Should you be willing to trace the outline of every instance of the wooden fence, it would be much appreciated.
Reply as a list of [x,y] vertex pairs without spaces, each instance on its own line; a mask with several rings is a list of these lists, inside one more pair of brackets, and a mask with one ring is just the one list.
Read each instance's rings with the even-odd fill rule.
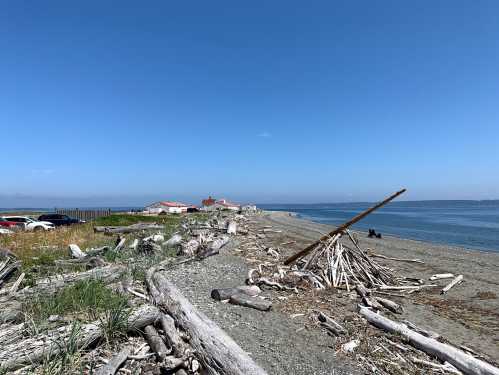
[[71,217],[86,221],[93,220],[99,217],[112,215],[111,209],[101,210],[91,210],[69,209],[57,209],[56,207],[55,212],[58,214],[67,215]]

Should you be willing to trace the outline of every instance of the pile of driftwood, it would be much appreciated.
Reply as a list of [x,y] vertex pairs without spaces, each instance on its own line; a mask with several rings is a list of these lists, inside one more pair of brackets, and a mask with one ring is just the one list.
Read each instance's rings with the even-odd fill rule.
[[[101,365],[94,363],[93,373],[101,375],[115,373],[120,368],[134,368],[134,363],[145,361],[153,365],[156,370],[149,372],[164,371],[180,375],[188,374],[266,374],[263,370],[221,329],[191,304],[166,277],[165,273],[160,269],[151,268],[147,273],[148,301],[153,303],[136,306],[128,318],[128,330],[131,337],[142,337],[144,341],[136,339],[130,339],[122,344],[122,349],[113,354]],[[59,355],[69,343],[80,350],[89,349],[91,354],[96,343],[101,342],[104,334],[102,325],[97,321],[80,326],[76,338],[72,325],[63,326],[47,332],[27,337],[23,333],[27,323],[0,324],[0,368],[10,373],[19,369],[20,373],[32,371],[42,362]],[[107,268],[106,272],[94,270],[77,276],[73,275],[74,280],[82,280],[85,276],[102,280],[105,276],[107,281],[115,280],[123,275],[119,269]],[[46,282],[47,290],[37,284],[34,290],[15,296],[19,298],[26,298],[35,293],[47,296],[55,291],[54,284],[60,285],[51,280]],[[70,282],[68,276],[61,276],[56,280]]]
[[[92,362],[92,372],[99,375],[115,373],[119,370],[155,375],[159,371],[174,374],[266,374],[233,340],[215,324],[190,304],[167,278],[161,266],[148,269],[145,288],[130,279],[126,265],[110,264],[103,260],[107,253],[129,251],[125,255],[143,254],[145,259],[157,254],[162,248],[175,248],[181,256],[180,261],[170,259],[167,263],[177,264],[193,260],[200,260],[218,253],[237,232],[238,223],[245,220],[243,216],[226,220],[216,217],[206,223],[190,222],[183,224],[181,230],[166,240],[161,233],[153,233],[160,227],[150,224],[137,224],[126,227],[97,227],[96,231],[118,235],[115,245],[83,250],[73,243],[67,248],[72,259],[57,260],[58,266],[87,265],[88,271],[67,273],[36,280],[33,285],[19,290],[12,283],[0,291],[0,368],[4,371],[21,373],[34,372],[41,363],[61,355],[67,345],[73,345],[82,351],[86,363]],[[104,332],[100,321],[83,324],[78,329],[78,336],[74,338],[74,325],[68,324],[42,333],[26,334],[29,322],[24,322],[22,304],[32,298],[49,298],[62,288],[83,280],[98,279],[114,290],[131,295],[130,306],[132,310],[128,319],[128,340],[123,341],[118,351],[104,355],[99,344],[103,342]],[[12,253],[4,252],[0,260],[0,285],[18,269],[20,264]],[[239,297],[232,293],[233,300],[244,304],[243,293]],[[248,287],[246,293],[251,289],[258,294],[258,287]]]
[[[376,287],[390,285],[396,285],[397,281],[394,275],[390,269],[379,264],[373,260],[358,246],[357,242],[347,230],[338,234],[327,240],[319,243],[308,260],[302,263],[301,269],[310,271],[318,278],[322,279],[325,284],[329,287],[336,287],[345,286],[349,292],[351,287],[357,284],[363,284],[370,287]],[[341,240],[345,232],[348,236],[353,246],[344,245]]]

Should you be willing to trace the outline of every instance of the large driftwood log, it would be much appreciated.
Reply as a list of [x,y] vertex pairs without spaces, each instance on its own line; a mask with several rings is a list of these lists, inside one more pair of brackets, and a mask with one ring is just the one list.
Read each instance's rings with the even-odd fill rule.
[[159,225],[152,223],[139,223],[126,226],[94,226],[94,232],[100,232],[108,234],[122,233],[123,234],[143,231],[144,230],[162,230],[165,228],[164,225]]
[[[6,345],[0,346],[0,368],[9,371],[17,369],[24,366],[37,363],[47,358],[56,356],[64,350],[65,344],[73,335],[72,339],[79,348],[84,348],[95,342],[102,337],[101,323],[98,321],[92,323],[83,325],[79,329],[75,339],[72,325],[56,329],[45,334],[41,334],[27,339]],[[132,313],[128,319],[128,327],[129,331],[136,331],[156,321],[159,316],[159,312],[156,307],[148,306],[143,306]]]
[[190,338],[190,343],[201,362],[204,371],[208,374],[247,375],[262,375],[267,373],[260,367],[220,328],[212,321],[194,307],[166,277],[163,272],[152,269],[147,272],[147,282],[151,296],[158,307],[167,312],[176,320],[178,326],[187,333]]
[[446,361],[450,363],[458,369],[466,374],[475,375],[499,375],[499,369],[464,352],[452,346],[424,336],[411,330],[406,326],[396,322],[377,314],[365,307],[360,307],[360,314],[375,326],[393,334],[399,334],[413,346],[421,350],[430,355],[438,358],[442,361]]

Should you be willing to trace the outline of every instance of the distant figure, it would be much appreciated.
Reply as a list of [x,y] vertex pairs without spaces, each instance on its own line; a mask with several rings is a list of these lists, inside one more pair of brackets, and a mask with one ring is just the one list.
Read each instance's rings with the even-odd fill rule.
[[382,237],[381,233],[375,233],[377,232],[373,229],[369,229],[368,232],[368,237],[371,238],[377,238],[381,239]]

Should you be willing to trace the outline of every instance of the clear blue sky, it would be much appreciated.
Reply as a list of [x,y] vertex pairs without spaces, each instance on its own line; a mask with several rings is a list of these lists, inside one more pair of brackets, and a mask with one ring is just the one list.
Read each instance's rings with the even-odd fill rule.
[[283,1],[112,2],[108,1],[3,1],[0,6],[0,207],[26,205],[115,205],[142,204],[159,197],[195,201],[208,193],[246,202],[324,202],[376,200],[404,186],[410,190],[404,199],[499,199],[499,1]]

